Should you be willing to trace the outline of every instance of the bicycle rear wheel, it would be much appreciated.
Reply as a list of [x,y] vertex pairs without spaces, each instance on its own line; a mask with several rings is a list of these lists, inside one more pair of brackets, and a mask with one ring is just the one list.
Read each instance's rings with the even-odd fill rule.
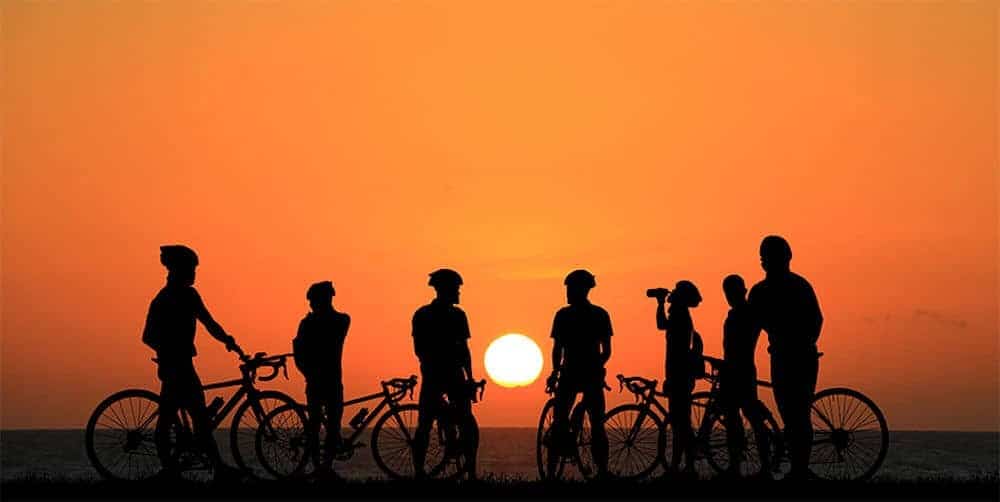
[[268,413],[257,429],[255,435],[255,452],[261,468],[276,479],[284,479],[303,476],[310,460],[309,442],[306,430],[306,416],[300,405],[294,404],[287,404],[278,407]]
[[644,478],[653,472],[663,457],[666,445],[665,440],[666,431],[662,419],[647,409],[635,404],[625,404],[608,411],[605,422],[609,445],[608,472],[617,478],[625,480],[634,480]]
[[147,479],[158,473],[162,467],[157,451],[154,434],[159,411],[159,396],[153,392],[141,389],[130,389],[113,394],[98,405],[88,421],[85,434],[85,443],[88,459],[101,476],[110,480],[126,480],[135,481]]
[[870,398],[856,391],[844,388],[832,388],[820,391],[816,394],[811,407],[811,419],[814,431],[812,450],[809,467],[813,474],[822,479],[835,480],[865,480],[873,476],[885,459],[889,443],[887,422],[881,411]]

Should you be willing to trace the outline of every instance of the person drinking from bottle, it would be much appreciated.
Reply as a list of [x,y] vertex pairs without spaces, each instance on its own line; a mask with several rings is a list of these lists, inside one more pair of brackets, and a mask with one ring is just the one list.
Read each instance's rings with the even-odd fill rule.
[[[336,311],[332,303],[336,291],[331,281],[323,281],[309,286],[306,296],[312,310],[300,322],[296,336],[293,341],[293,352],[296,365],[306,380],[307,414],[307,435],[313,460],[317,465],[317,471],[325,475],[332,474],[332,462],[334,455],[342,449],[341,427],[343,411],[342,357],[344,344],[351,321],[349,314]],[[326,429],[326,442],[322,455],[319,454],[320,446],[319,430],[321,423]]]
[[554,341],[552,355],[553,373],[549,378],[549,382],[556,382],[555,402],[552,426],[552,435],[556,443],[555,448],[549,448],[550,457],[547,461],[551,468],[557,460],[556,455],[570,445],[574,439],[568,437],[570,409],[577,395],[582,393],[583,401],[591,426],[592,446],[591,450],[598,477],[606,477],[608,462],[608,441],[604,425],[605,409],[605,366],[611,355],[611,338],[613,334],[610,316],[606,310],[590,302],[588,294],[596,285],[595,277],[587,270],[574,270],[565,279],[567,305],[556,312],[551,335]]
[[[673,291],[669,293],[665,290],[653,290],[657,303],[656,318],[657,328],[666,332],[666,359],[664,391],[668,398],[670,424],[673,430],[673,447],[669,466],[671,473],[678,474],[683,455],[685,474],[694,478],[694,444],[691,421],[691,397],[698,371],[695,370],[702,364],[700,360],[700,336],[695,332],[690,309],[698,306],[702,298],[694,284],[690,281],[682,280],[677,283]],[[669,309],[665,312],[665,302],[671,303]],[[692,344],[699,346],[692,350]]]
[[194,368],[196,323],[200,321],[212,337],[225,344],[227,350],[243,355],[234,338],[226,333],[210,314],[194,286],[198,256],[192,249],[181,245],[160,246],[160,262],[168,271],[166,283],[150,304],[141,340],[156,352],[157,374],[161,382],[159,417],[155,429],[157,451],[163,466],[160,477],[173,477],[179,474],[178,467],[170,454],[170,428],[178,418],[179,410],[186,409],[191,418],[194,435],[211,463],[217,480],[236,477],[240,471],[225,464],[221,458],[217,445],[211,433],[211,418],[205,403],[205,396],[200,379]]

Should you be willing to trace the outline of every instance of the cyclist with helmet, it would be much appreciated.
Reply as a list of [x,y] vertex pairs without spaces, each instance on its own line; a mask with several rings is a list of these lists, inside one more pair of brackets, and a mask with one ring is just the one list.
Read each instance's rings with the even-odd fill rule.
[[590,290],[596,286],[595,277],[588,271],[582,269],[571,272],[565,279],[567,305],[556,312],[551,335],[554,341],[552,355],[553,372],[549,379],[550,385],[556,382],[555,403],[552,430],[558,447],[550,449],[549,466],[556,462],[557,448],[568,446],[572,439],[568,437],[568,430],[570,409],[578,393],[582,393],[591,427],[593,461],[597,468],[599,477],[606,477],[608,460],[608,441],[604,426],[605,406],[604,388],[606,371],[605,366],[611,355],[611,338],[613,334],[610,316],[606,310],[590,302],[588,298]]
[[[310,442],[310,448],[317,470],[330,475],[334,453],[342,449],[341,426],[343,411],[342,357],[344,344],[351,321],[349,314],[336,311],[332,303],[336,291],[331,281],[322,281],[310,286],[306,294],[311,310],[300,322],[296,336],[293,341],[293,352],[296,365],[305,378],[308,416],[307,425],[307,436]],[[326,428],[326,446],[321,459],[319,453],[319,429],[321,422]]]
[[[696,365],[701,364],[700,360],[696,361],[695,357],[700,351],[700,338],[694,330],[693,321],[689,309],[699,305],[702,298],[695,285],[689,281],[683,280],[678,282],[669,296],[657,296],[656,320],[658,329],[666,331],[666,377],[664,383],[664,391],[668,398],[670,424],[673,430],[673,446],[669,468],[672,473],[677,474],[683,455],[685,475],[694,476],[694,445],[691,421],[691,395],[699,372]],[[671,303],[669,309],[665,313],[664,301]]]
[[177,466],[169,453],[170,429],[177,417],[180,409],[186,409],[191,417],[195,436],[213,466],[215,479],[238,475],[238,470],[226,465],[221,458],[217,445],[211,433],[210,419],[201,382],[194,368],[196,323],[200,321],[212,337],[225,344],[227,350],[243,354],[235,341],[211,316],[198,292],[194,287],[198,257],[192,249],[181,245],[160,246],[160,262],[168,271],[166,283],[150,304],[141,340],[156,352],[157,374],[161,382],[159,417],[155,429],[157,450],[163,466],[160,477],[172,477],[178,474]]
[[[442,415],[443,397],[447,395],[447,405],[451,408],[449,416],[457,417],[458,431],[462,438],[462,447],[466,455],[468,477],[475,479],[479,431],[472,412],[473,382],[472,359],[468,344],[470,329],[465,312],[457,306],[460,300],[459,288],[463,283],[461,276],[452,269],[440,269],[430,274],[429,283],[435,290],[437,296],[428,304],[415,311],[412,322],[412,333],[415,353],[419,360],[421,376],[421,388],[419,394],[418,422],[413,445],[413,459],[416,476],[422,479],[425,475],[424,466],[430,433],[435,418]],[[449,443],[454,444],[453,438],[449,437]],[[451,427],[445,430],[453,434]]]
[[808,281],[801,276],[790,271],[792,252],[789,243],[780,236],[772,235],[764,238],[760,246],[761,264],[766,277],[752,288],[748,297],[750,308],[760,326],[768,335],[774,397],[784,424],[789,446],[791,469],[787,479],[806,479],[809,475],[808,467],[813,438],[813,429],[810,416],[810,407],[814,397],[818,374],[818,357],[817,340],[820,335],[823,319],[816,294]]

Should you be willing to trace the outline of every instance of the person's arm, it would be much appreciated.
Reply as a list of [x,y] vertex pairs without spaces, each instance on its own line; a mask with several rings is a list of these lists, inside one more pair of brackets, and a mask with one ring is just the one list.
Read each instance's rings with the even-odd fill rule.
[[414,315],[412,322],[412,334],[414,346],[414,352],[421,364],[426,359],[428,348],[426,342],[426,337],[423,328],[423,322],[421,312],[418,310]]
[[467,317],[464,312],[461,312],[462,325],[461,329],[464,332],[460,334],[463,352],[459,355],[464,359],[461,362],[463,368],[466,374],[467,380],[471,381],[474,380],[472,365],[472,359],[468,341],[471,337],[471,334]]
[[553,346],[551,354],[552,371],[549,380],[553,380],[557,375],[562,364],[563,348],[561,341],[561,331],[559,317],[559,313],[557,313],[554,319],[552,329],[551,336],[553,340]]
[[610,317],[606,312],[605,315],[605,323],[604,332],[599,345],[602,365],[606,365],[610,358],[612,353],[611,344],[611,339],[613,332]]
[[807,304],[808,326],[811,344],[816,344],[820,335],[823,322],[823,316],[814,289],[806,282],[806,287],[808,292],[806,296]]
[[155,313],[156,307],[156,300],[154,299],[149,308],[143,330],[142,339],[143,343],[150,347],[155,351],[159,351],[160,340],[158,324],[158,320]]
[[300,323],[295,337],[293,340],[293,357],[295,365],[302,374],[308,381],[311,376],[311,371],[312,367],[311,362],[310,352],[306,346],[305,342],[306,338],[305,334],[307,321],[304,318]]
[[660,296],[657,300],[656,319],[657,329],[662,330],[668,330],[668,323],[665,311],[665,305],[664,307],[665,298]]
[[194,291],[195,301],[196,317],[203,325],[212,337],[225,344],[227,350],[240,352],[240,349],[235,340],[232,336],[228,335],[218,322],[216,322],[207,309],[203,301],[198,293]]

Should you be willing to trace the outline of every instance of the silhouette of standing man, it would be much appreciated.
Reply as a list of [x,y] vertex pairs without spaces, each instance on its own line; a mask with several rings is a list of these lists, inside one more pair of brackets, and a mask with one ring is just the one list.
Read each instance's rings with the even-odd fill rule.
[[474,394],[474,383],[471,354],[468,345],[468,340],[471,336],[468,322],[465,312],[457,306],[459,302],[459,289],[463,282],[461,276],[452,269],[440,269],[430,274],[429,285],[435,289],[436,297],[431,303],[420,308],[415,312],[412,322],[412,332],[415,352],[420,362],[421,386],[419,397],[418,425],[415,434],[413,448],[414,469],[418,478],[426,477],[424,466],[431,429],[436,418],[442,416],[445,396],[453,418],[457,417],[457,424],[462,440],[462,448],[466,455],[466,466],[469,477],[475,479],[479,431],[472,412],[472,401]]
[[155,432],[158,453],[162,463],[164,476],[176,475],[177,468],[169,454],[169,441],[170,429],[182,408],[187,410],[191,417],[195,436],[212,464],[215,479],[237,476],[239,471],[223,463],[211,431],[210,419],[201,382],[194,368],[196,322],[200,321],[212,337],[224,343],[227,350],[243,355],[234,338],[226,333],[212,317],[194,286],[198,258],[195,252],[184,245],[161,246],[160,262],[168,269],[166,284],[151,302],[141,340],[156,352],[157,373],[161,383],[159,416]]
[[720,373],[720,391],[725,423],[730,463],[728,469],[731,476],[739,477],[746,437],[740,416],[741,410],[754,431],[760,457],[760,472],[756,475],[761,478],[770,478],[770,444],[769,435],[764,425],[764,418],[767,412],[757,395],[757,375],[754,356],[761,329],[754,320],[746,298],[747,290],[743,278],[735,273],[724,278],[723,287],[725,297],[730,307],[724,325],[723,343],[725,364]]
[[813,435],[810,412],[818,375],[818,358],[817,341],[821,330],[823,319],[815,292],[807,280],[789,270],[792,252],[789,244],[783,237],[773,235],[764,238],[760,247],[761,264],[766,277],[751,289],[748,300],[753,314],[768,336],[774,396],[784,423],[792,465],[789,479],[806,479],[809,474],[808,467]]
[[611,338],[613,334],[610,317],[606,310],[590,302],[588,296],[591,289],[596,286],[595,277],[587,270],[574,270],[564,279],[568,306],[561,308],[555,315],[551,335],[554,340],[552,355],[553,373],[549,378],[550,382],[557,381],[552,429],[557,447],[549,449],[548,464],[550,468],[555,465],[557,451],[571,444],[568,431],[570,409],[578,393],[582,393],[591,427],[592,446],[591,450],[599,477],[607,477],[608,453],[608,440],[604,426],[605,410],[605,366],[611,355]]
[[[334,454],[342,448],[341,428],[343,409],[342,357],[344,344],[350,324],[350,315],[336,311],[332,305],[335,289],[331,281],[323,281],[311,285],[306,295],[312,310],[301,320],[293,345],[295,363],[306,379],[306,390],[308,414],[307,429],[311,453],[319,471],[329,475]],[[326,446],[320,459],[319,427],[321,423],[326,426]]]

